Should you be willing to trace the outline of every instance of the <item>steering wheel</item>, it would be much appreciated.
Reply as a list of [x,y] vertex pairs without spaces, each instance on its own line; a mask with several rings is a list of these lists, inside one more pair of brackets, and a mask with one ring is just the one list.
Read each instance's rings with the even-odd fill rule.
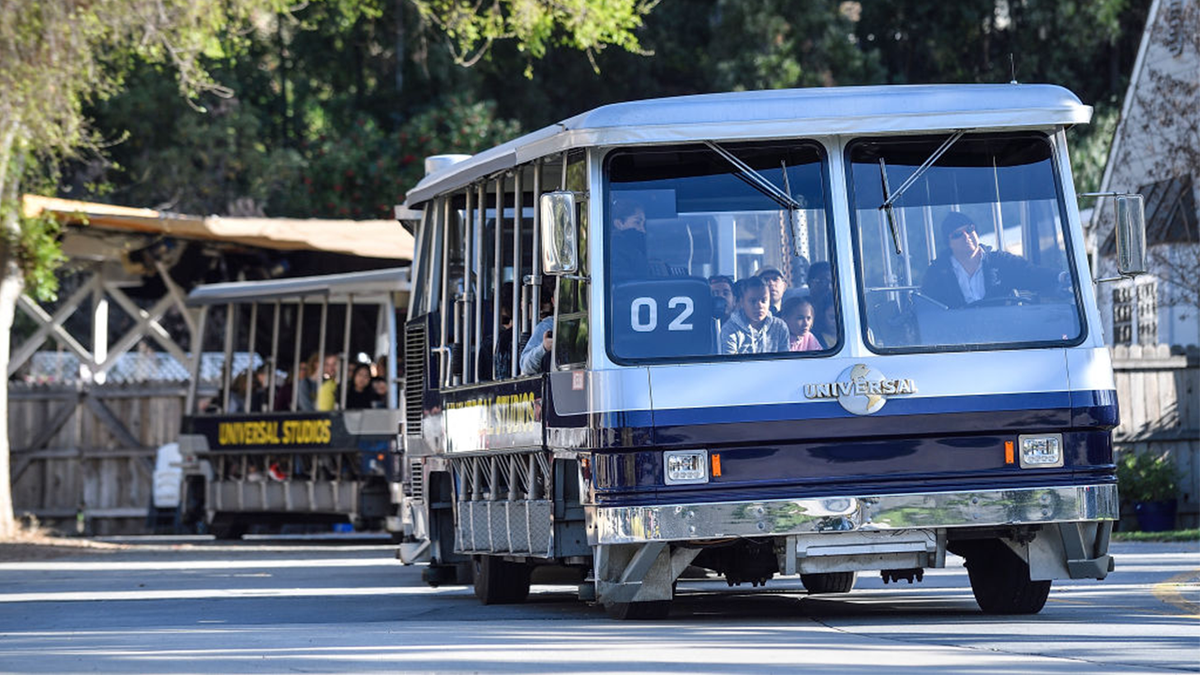
[[1006,295],[982,299],[967,305],[968,308],[996,307],[1001,306],[1019,306],[1033,303],[1033,298],[1019,295],[1015,291],[1010,295]]

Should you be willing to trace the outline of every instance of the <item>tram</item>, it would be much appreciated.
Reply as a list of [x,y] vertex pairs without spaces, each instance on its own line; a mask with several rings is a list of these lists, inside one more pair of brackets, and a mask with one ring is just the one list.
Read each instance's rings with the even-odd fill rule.
[[[420,212],[411,297],[407,319],[402,560],[429,562],[424,578],[432,585],[469,580],[484,604],[522,602],[537,565],[574,566],[581,575],[580,595],[621,619],[665,617],[684,569],[699,567],[737,586],[797,574],[810,594],[849,592],[860,572],[916,582],[952,554],[964,557],[975,599],[987,614],[1037,613],[1057,578],[1104,578],[1114,567],[1107,545],[1118,506],[1111,437],[1118,415],[1110,355],[1104,343],[1070,167],[1065,130],[1090,120],[1091,108],[1059,86],[1006,84],[861,87],[739,92],[637,101],[604,106],[473,156],[439,157],[404,205]],[[1115,195],[1123,275],[1144,270],[1144,231],[1138,195]]]
[[189,518],[220,538],[236,538],[251,532],[327,532],[333,529],[399,530],[398,510],[400,485],[398,444],[403,400],[397,360],[398,308],[406,306],[409,287],[408,267],[322,276],[211,284],[197,287],[187,296],[187,305],[199,308],[198,334],[217,344],[201,344],[189,391],[179,444],[185,465],[185,503]]

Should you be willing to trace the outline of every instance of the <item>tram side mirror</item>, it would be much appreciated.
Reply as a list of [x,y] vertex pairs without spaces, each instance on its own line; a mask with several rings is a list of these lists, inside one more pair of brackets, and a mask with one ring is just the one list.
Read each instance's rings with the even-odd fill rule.
[[578,271],[577,245],[577,230],[575,193],[568,191],[554,191],[542,194],[539,201],[542,248],[542,271],[547,274],[570,274]]
[[1146,238],[1143,195],[1137,194],[1120,194],[1115,196],[1116,204],[1116,242],[1118,271],[1123,276],[1135,276],[1147,272],[1146,255]]

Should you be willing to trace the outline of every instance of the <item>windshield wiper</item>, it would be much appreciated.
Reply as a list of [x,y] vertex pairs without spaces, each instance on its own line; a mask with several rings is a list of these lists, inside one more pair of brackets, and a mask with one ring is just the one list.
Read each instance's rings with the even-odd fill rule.
[[894,193],[889,194],[889,188],[885,161],[881,156],[879,160],[884,201],[879,208],[885,212],[889,224],[889,228],[893,241],[895,251],[897,255],[903,255],[898,225],[896,221],[893,206],[896,201],[956,142],[965,134],[965,130],[957,130],[908,177]]
[[802,209],[802,205],[787,193],[781,190],[762,175],[726,149],[711,141],[703,141],[707,146],[738,169],[739,175],[744,181],[782,207],[791,211]]
[[788,229],[792,234],[795,255],[802,256],[801,243],[802,236],[798,228],[802,220],[801,213],[805,206],[790,195],[790,183],[785,162],[781,162],[781,169],[785,188],[781,190],[760,173],[751,167],[731,152],[712,141],[704,141],[707,146],[737,169],[737,177],[773,201],[787,212]]

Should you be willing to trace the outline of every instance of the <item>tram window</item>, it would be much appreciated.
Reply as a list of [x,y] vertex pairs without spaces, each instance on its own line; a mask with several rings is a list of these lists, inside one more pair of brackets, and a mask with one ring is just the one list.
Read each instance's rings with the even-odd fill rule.
[[[881,164],[893,189],[906,181],[918,167],[948,141],[946,137],[873,138],[850,145],[852,212],[867,344],[882,351],[976,348],[1004,345],[1068,343],[1081,338],[1083,327],[1077,300],[1079,293],[1070,270],[1061,194],[1056,181],[1052,145],[1042,133],[972,134],[959,139],[895,201],[894,215],[902,252],[897,254],[890,224],[878,206],[883,202]],[[953,260],[961,253],[980,271],[971,276],[980,282],[963,292]]]
[[[837,299],[824,151],[818,144],[804,141],[618,150],[606,157],[605,235],[609,353],[617,362],[751,357],[768,354],[793,356],[831,353],[842,341]],[[735,347],[723,347],[722,335],[740,329],[760,331],[791,297],[809,297],[816,307],[813,331],[822,349],[791,353],[792,337],[786,327],[769,341],[734,341]],[[732,283],[735,291],[746,287],[746,280],[769,270],[785,282],[771,297],[772,317],[748,317],[735,296],[734,307],[714,300],[710,279]],[[820,271],[818,284],[809,275],[810,265]]]
[[[561,367],[586,365],[588,352],[588,308],[589,284],[586,280],[591,272],[587,254],[588,248],[588,238],[587,209],[585,204],[577,213],[578,223],[577,241],[578,245],[579,274],[574,278],[562,277],[558,278],[557,303],[557,317],[554,334],[556,366]],[[582,194],[586,191],[586,163],[584,153],[573,154],[568,160],[566,189]]]

